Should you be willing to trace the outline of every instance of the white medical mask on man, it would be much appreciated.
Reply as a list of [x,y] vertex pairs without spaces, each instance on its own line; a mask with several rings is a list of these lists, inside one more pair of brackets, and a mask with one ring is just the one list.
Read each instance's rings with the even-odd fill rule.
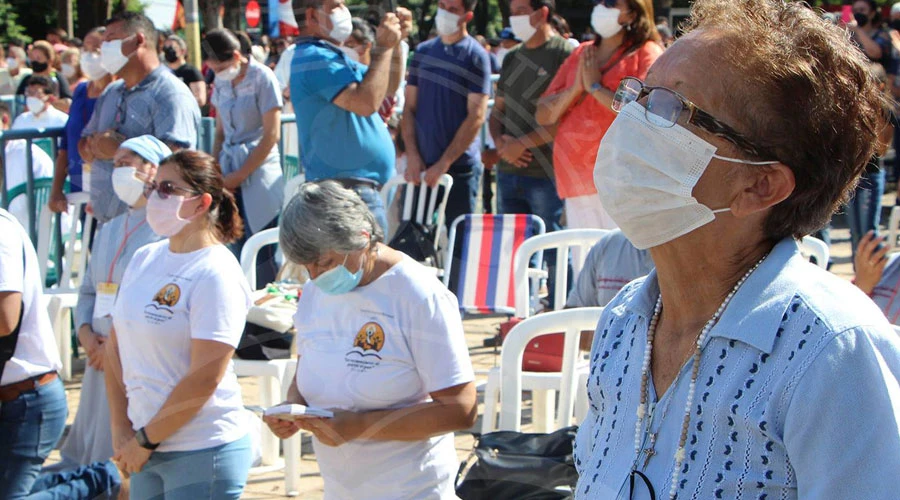
[[101,63],[104,69],[109,73],[114,75],[120,71],[128,62],[132,54],[128,56],[124,55],[122,51],[123,41],[121,38],[120,40],[104,41],[101,46]]
[[439,8],[435,17],[435,26],[437,33],[441,36],[449,36],[454,35],[460,31],[460,24],[461,16],[452,13],[446,10]]
[[17,69],[19,67],[19,63],[17,59],[11,57],[7,57],[6,60],[7,65],[8,69],[13,70]]
[[359,62],[360,56],[358,52],[353,48],[341,45],[339,48],[351,61]]
[[602,38],[608,38],[616,35],[622,30],[622,26],[618,20],[621,11],[617,8],[611,8],[607,7],[601,3],[595,6],[592,11],[591,18],[591,26],[596,33]]
[[346,6],[341,6],[343,7],[333,9],[328,16],[332,26],[328,36],[341,44],[349,37],[353,30],[352,23],[352,16],[349,10]]
[[756,165],[774,164],[778,161],[754,162],[715,155],[717,148],[682,126],[661,127],[648,121],[646,109],[639,102],[632,102],[623,107],[601,141],[595,166],[594,179],[600,200],[610,216],[636,248],[643,250],[669,242],[715,220],[715,214],[730,211],[730,208],[713,209],[699,203],[692,195],[693,189],[713,158],[733,163]]
[[516,16],[510,16],[509,20],[511,28],[516,37],[526,43],[536,32],[538,30],[531,24],[530,15],[518,15]]

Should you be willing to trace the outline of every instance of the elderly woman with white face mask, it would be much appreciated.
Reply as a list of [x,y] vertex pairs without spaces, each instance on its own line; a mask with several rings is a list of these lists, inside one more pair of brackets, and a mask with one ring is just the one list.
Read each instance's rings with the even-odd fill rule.
[[471,427],[477,414],[474,378],[455,297],[428,270],[407,256],[383,244],[383,231],[358,194],[332,181],[304,183],[285,210],[280,229],[281,248],[292,262],[305,265],[312,280],[305,285],[296,312],[298,363],[297,374],[288,393],[288,402],[336,410],[333,418],[295,422],[266,417],[266,421],[275,434],[285,440],[302,428],[314,433],[313,443],[325,486],[325,498],[356,499],[455,499],[453,484],[458,465],[451,432]]
[[594,175],[601,200],[625,235],[640,249],[648,248],[657,270],[625,287],[605,309],[595,334],[588,387],[590,409],[576,437],[575,463],[580,472],[577,498],[814,498],[818,499],[897,498],[896,485],[890,480],[900,468],[900,341],[873,301],[851,284],[811,264],[800,255],[796,239],[822,226],[839,206],[870,157],[883,123],[881,94],[862,54],[851,46],[842,29],[829,24],[801,3],[772,0],[699,0],[694,3],[689,31],[651,67],[646,81],[623,79],[612,103],[618,114],[600,146]]
[[120,199],[129,206],[129,210],[106,223],[98,231],[94,239],[90,262],[79,291],[79,299],[74,315],[79,341],[88,356],[77,414],[66,440],[61,449],[62,458],[69,466],[110,459],[113,453],[109,412],[103,371],[106,360],[106,344],[112,323],[112,307],[125,270],[136,250],[145,245],[160,239],[146,223],[146,198],[143,193],[145,183],[155,177],[158,164],[172,153],[166,145],[154,137],[148,135],[126,140],[114,156],[113,188]]

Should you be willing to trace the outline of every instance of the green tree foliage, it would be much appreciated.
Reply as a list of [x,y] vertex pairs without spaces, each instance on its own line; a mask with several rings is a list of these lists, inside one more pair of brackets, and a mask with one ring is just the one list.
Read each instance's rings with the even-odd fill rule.
[[28,42],[32,40],[28,35],[25,28],[18,21],[18,13],[9,0],[0,0],[0,43],[5,45],[12,40],[18,40]]

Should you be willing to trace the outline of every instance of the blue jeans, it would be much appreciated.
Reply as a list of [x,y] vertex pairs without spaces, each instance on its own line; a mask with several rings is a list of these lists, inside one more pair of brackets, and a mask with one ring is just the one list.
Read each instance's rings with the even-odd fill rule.
[[354,186],[353,189],[367,206],[375,218],[376,222],[380,225],[383,231],[387,231],[388,223],[385,208],[380,193],[372,187],[364,185]]
[[859,241],[869,231],[878,229],[880,221],[882,197],[884,193],[885,179],[885,172],[882,168],[875,171],[868,171],[864,172],[852,197],[845,207],[847,219],[851,234],[851,244],[854,257]]
[[[540,178],[497,172],[498,210],[500,214],[533,214],[539,216],[545,223],[548,232],[561,229],[559,221],[562,214],[564,205],[558,196],[554,182],[547,178]],[[550,305],[554,304],[555,292],[556,250],[551,250],[544,253],[544,262],[547,266],[549,275],[547,284],[549,295]],[[571,275],[571,269],[569,269],[569,283],[572,284]]]
[[236,499],[240,497],[247,480],[252,458],[250,437],[246,436],[234,442],[203,450],[179,452],[154,452],[141,471],[131,477],[130,492],[131,500],[155,499],[164,498],[168,500],[192,500],[202,498],[217,499]]
[[32,487],[39,475],[43,463],[59,440],[64,430],[67,413],[67,405],[63,384],[58,378],[51,382],[32,390],[22,393],[16,400],[0,404],[0,500],[24,498],[32,491]]
[[32,487],[32,491],[26,500],[104,500],[116,498],[121,484],[121,478],[115,465],[110,461],[96,462],[88,465],[53,473],[41,475]]

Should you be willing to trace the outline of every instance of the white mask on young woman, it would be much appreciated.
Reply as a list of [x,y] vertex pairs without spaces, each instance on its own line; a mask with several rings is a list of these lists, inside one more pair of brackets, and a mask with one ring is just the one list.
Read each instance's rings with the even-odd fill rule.
[[123,166],[114,168],[111,176],[112,186],[115,193],[124,203],[130,206],[134,206],[144,193],[145,183],[143,180],[137,178],[137,168],[129,166]]
[[622,30],[622,26],[618,20],[620,13],[619,8],[609,8],[602,4],[598,4],[593,9],[591,16],[591,25],[594,31],[602,38],[608,38],[616,35]]
[[756,165],[774,164],[778,161],[754,162],[715,155],[716,147],[678,124],[666,128],[649,122],[645,108],[639,103],[631,102],[622,109],[602,139],[598,152],[594,173],[594,181],[601,201],[610,216],[636,248],[643,250],[669,242],[715,220],[715,214],[730,211],[730,208],[712,209],[699,203],[692,195],[693,189],[713,158],[733,163]]
[[100,54],[87,52],[81,55],[81,67],[82,71],[87,78],[92,81],[98,80],[108,74],[106,70],[102,66]]

